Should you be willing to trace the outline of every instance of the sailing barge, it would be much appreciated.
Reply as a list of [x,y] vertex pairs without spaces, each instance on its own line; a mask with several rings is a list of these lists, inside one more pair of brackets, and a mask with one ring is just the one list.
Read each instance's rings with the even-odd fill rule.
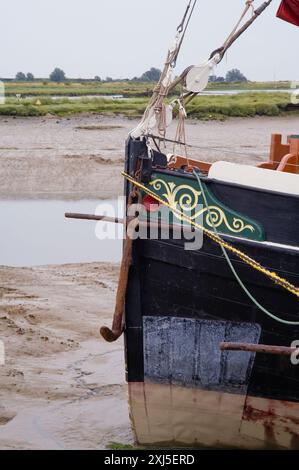
[[[144,444],[198,445],[215,447],[274,448],[280,447],[299,449],[299,367],[292,364],[290,356],[279,346],[288,348],[299,336],[299,308],[298,299],[233,254],[231,259],[242,281],[253,297],[278,318],[295,324],[282,323],[262,312],[239,285],[218,244],[206,237],[199,251],[185,251],[184,240],[135,240],[133,247],[133,254],[126,297],[125,326],[127,372],[132,420],[138,442]],[[299,286],[299,136],[289,140],[295,146],[297,163],[296,174],[229,164],[212,165],[208,174],[202,176],[202,185],[211,202],[211,208],[221,238],[293,284]],[[159,188],[157,194],[177,204],[180,197],[197,198],[196,206],[201,197],[196,178],[186,171],[172,162],[161,167],[162,155],[158,155],[159,166],[152,162],[150,175],[141,171],[141,178],[146,186]],[[127,145],[127,171],[148,153],[145,144],[130,139]],[[254,349],[242,352],[242,346],[232,351],[226,350],[224,343],[277,346],[276,355]],[[256,187],[255,180],[264,179],[264,172],[271,172],[268,189]],[[211,229],[207,210],[203,225]],[[195,168],[201,168],[201,162],[192,162]],[[280,186],[281,179],[286,188]]]
[[[161,145],[174,112],[178,117],[178,131],[174,142],[185,148],[184,120],[186,104],[207,85],[208,77],[214,66],[220,62],[227,50],[272,1],[264,2],[242,26],[243,19],[254,3],[246,2],[245,12],[223,47],[216,50],[205,64],[187,69],[178,79],[171,81],[171,74],[196,1],[190,1],[182,23],[179,27],[175,46],[169,51],[162,75],[140,125],[132,131],[126,143],[125,188],[129,214],[126,225],[131,226],[132,204],[142,204],[145,210],[132,211],[138,216],[138,224],[148,230],[152,224],[161,228],[158,237],[133,237],[128,229],[112,329],[101,328],[102,337],[113,342],[124,332],[131,418],[137,442],[143,445],[181,445],[220,448],[262,449],[266,448],[299,449],[299,349],[299,308],[299,135],[291,135],[284,144],[280,135],[273,135],[269,161],[254,167],[220,161],[213,164],[188,158],[187,154],[166,155]],[[186,238],[175,236],[184,226],[203,234],[202,248],[194,250],[186,249]],[[178,83],[183,83],[183,94],[173,103],[166,103],[165,98]],[[299,20],[298,1],[292,19]],[[169,237],[162,236],[163,225],[169,228]],[[287,2],[283,2],[279,12],[282,16]],[[171,217],[166,219],[164,208],[169,210]]]

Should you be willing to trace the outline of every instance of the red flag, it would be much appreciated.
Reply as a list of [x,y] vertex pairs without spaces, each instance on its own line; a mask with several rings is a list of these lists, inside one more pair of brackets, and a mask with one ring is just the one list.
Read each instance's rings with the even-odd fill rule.
[[297,26],[299,26],[299,0],[283,0],[281,4],[277,13],[277,17],[288,22],[293,24]]

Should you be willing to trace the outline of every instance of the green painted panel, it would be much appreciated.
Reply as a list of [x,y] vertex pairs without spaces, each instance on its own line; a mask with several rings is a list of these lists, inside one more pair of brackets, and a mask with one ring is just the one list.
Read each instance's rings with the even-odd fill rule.
[[[172,207],[180,211],[197,223],[212,231],[213,226],[210,220],[210,214],[219,233],[235,236],[257,241],[265,241],[265,233],[261,224],[254,220],[229,208],[219,201],[205,183],[203,183],[204,192],[209,206],[209,211],[204,205],[204,200],[200,189],[196,179],[185,178],[175,175],[168,175],[160,173],[153,173],[151,183],[147,185],[150,190],[164,200]],[[163,207],[160,212],[160,217],[170,223],[188,223],[181,220],[179,215],[172,213],[169,221],[169,212],[167,208]],[[152,213],[150,218],[157,219],[159,216],[157,213]]]

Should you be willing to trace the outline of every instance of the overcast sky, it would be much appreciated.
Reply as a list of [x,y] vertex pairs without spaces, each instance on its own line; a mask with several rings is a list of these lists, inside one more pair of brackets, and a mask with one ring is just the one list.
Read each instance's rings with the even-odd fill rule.
[[[168,46],[172,43],[176,27],[179,22],[188,0],[53,0],[49,1],[37,0],[0,0],[1,10],[0,42],[2,51],[2,59],[0,63],[0,77],[12,77],[19,71],[30,72],[39,77],[47,77],[54,67],[58,66],[64,69],[68,77],[92,77],[98,75],[104,78],[108,76],[124,78],[138,76],[152,66],[161,68]],[[299,80],[298,46],[299,28],[278,20],[274,16],[281,0],[274,0],[272,5],[255,24],[233,47],[216,71],[217,75],[222,75],[232,68],[239,68],[250,80],[277,80],[282,79]],[[198,0],[198,4],[184,44],[176,73],[191,64],[198,64],[207,59],[211,51],[222,44],[244,7],[245,0]],[[255,0],[255,5],[260,5],[263,0]]]

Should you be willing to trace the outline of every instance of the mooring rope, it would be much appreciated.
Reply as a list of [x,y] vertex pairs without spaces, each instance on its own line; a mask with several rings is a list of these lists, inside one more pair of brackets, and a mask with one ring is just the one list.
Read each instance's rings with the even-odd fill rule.
[[263,266],[255,260],[247,255],[243,252],[224,240],[218,235],[196,222],[163,199],[158,195],[147,187],[124,172],[121,174],[131,183],[141,189],[160,203],[168,208],[182,219],[190,223],[191,225],[200,230],[209,238],[216,243],[234,254],[245,263],[257,271],[263,274],[275,283],[299,298],[299,287],[297,287],[285,279],[281,277],[275,272],[268,269]]

